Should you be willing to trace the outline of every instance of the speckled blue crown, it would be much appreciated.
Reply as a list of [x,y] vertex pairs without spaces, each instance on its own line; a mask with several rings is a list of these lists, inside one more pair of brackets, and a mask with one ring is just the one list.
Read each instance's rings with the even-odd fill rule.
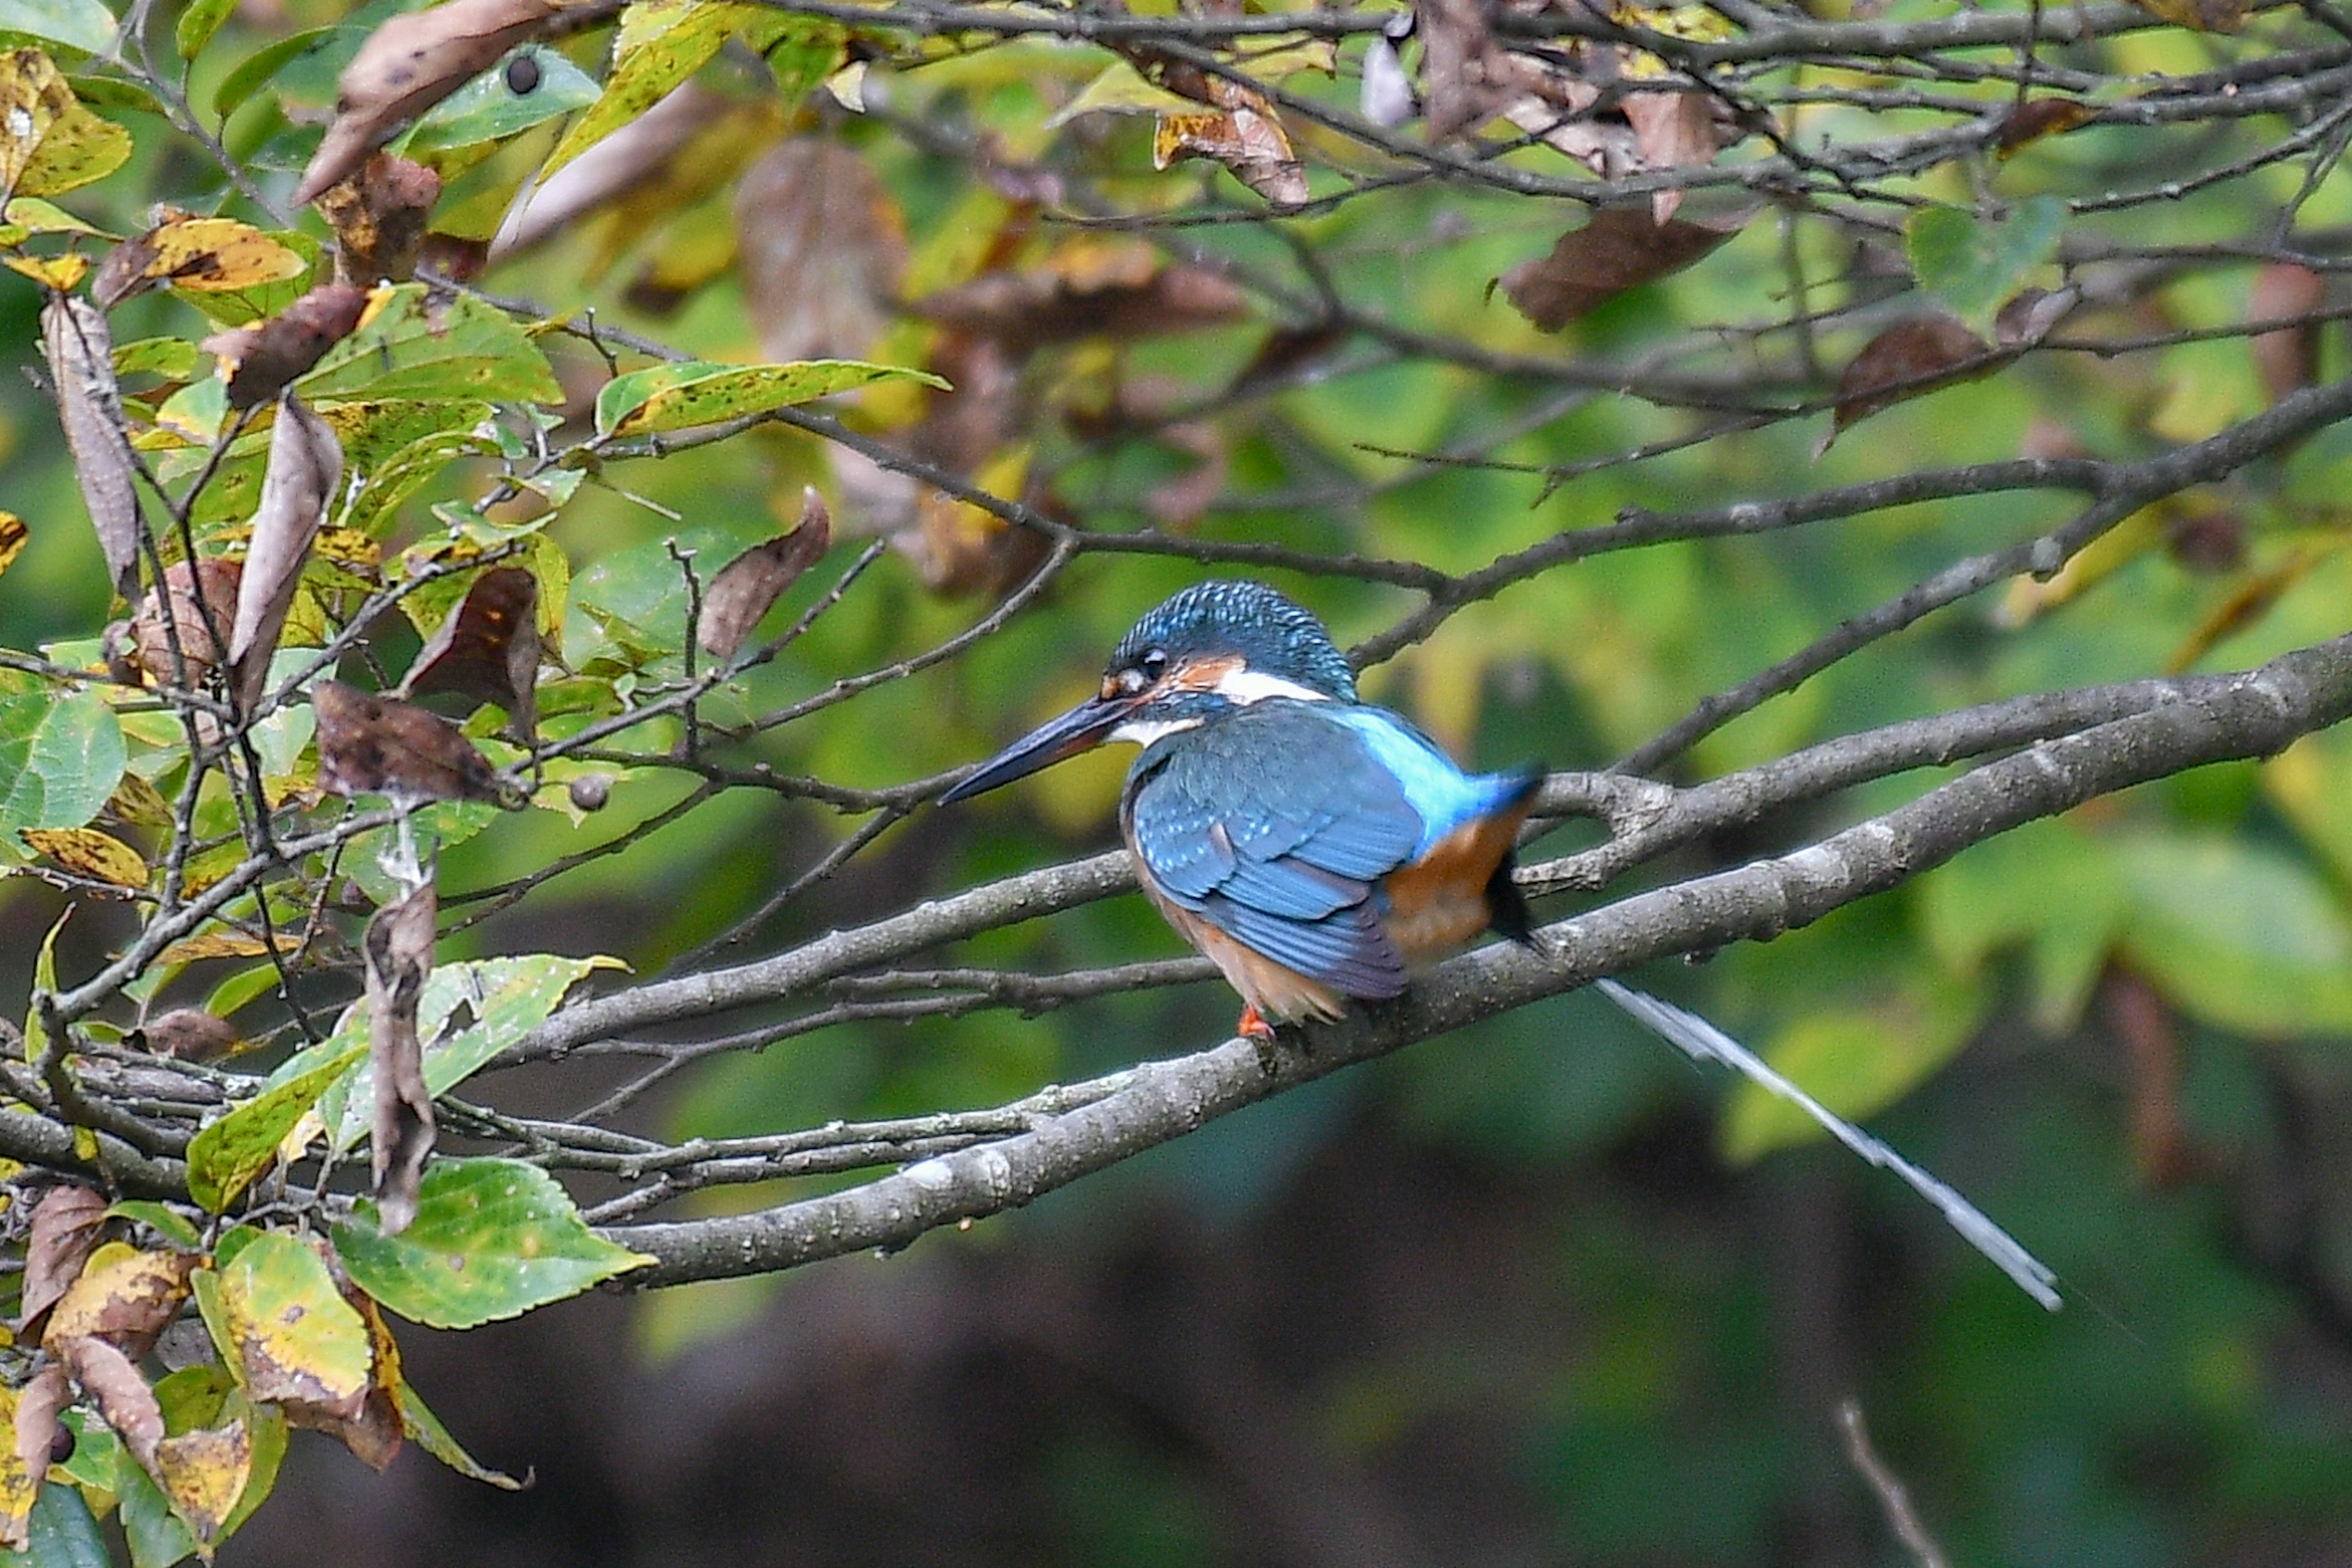
[[1175,662],[1239,654],[1250,670],[1286,679],[1343,701],[1358,700],[1352,670],[1323,626],[1310,612],[1265,584],[1244,580],[1210,580],[1183,589],[1141,618],[1114,650],[1108,668],[1115,671],[1138,662],[1148,649],[1160,647]]

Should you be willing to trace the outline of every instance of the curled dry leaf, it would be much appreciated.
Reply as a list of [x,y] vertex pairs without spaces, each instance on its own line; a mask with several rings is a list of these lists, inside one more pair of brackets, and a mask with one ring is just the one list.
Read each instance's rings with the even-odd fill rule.
[[[2307,321],[2254,336],[2249,347],[2257,372],[2273,403],[2318,380],[2319,333],[2317,321]],[[2312,269],[2289,262],[2265,265],[2256,274],[2249,294],[2247,315],[2252,321],[2286,321],[2311,316],[2326,304],[2326,279]]]
[[[1710,163],[1718,147],[1715,100],[1696,91],[1644,91],[1626,93],[1621,107],[1633,131],[1638,165],[1652,171]],[[1650,198],[1653,221],[1662,225],[1672,219],[1683,202],[1685,192],[1670,189],[1654,192]]]
[[446,690],[497,703],[507,710],[516,733],[528,736],[535,727],[535,689],[542,649],[537,625],[539,584],[532,573],[519,566],[500,566],[480,573],[456,608],[417,654],[397,693],[404,697]]
[[80,489],[116,590],[128,596],[136,590],[138,556],[143,526],[133,486],[133,467],[112,360],[111,338],[104,314],[86,300],[54,293],[42,310],[43,342],[66,438]]
[[2006,159],[2037,140],[2077,128],[2096,117],[2095,107],[2074,98],[2048,97],[2016,105],[2003,115],[1993,140],[1996,156]]
[[184,1007],[167,1011],[148,1020],[139,1032],[149,1050],[177,1060],[208,1061],[235,1053],[243,1044],[233,1024],[204,1008]]
[[[52,1462],[58,1434],[66,1430],[58,1418],[73,1395],[64,1367],[53,1363],[39,1370],[16,1394],[14,1418],[14,1453],[16,1465],[29,1483],[24,1500],[27,1510]],[[26,1514],[12,1512],[0,1537],[15,1550],[26,1548]]]
[[382,281],[403,282],[414,278],[435,205],[442,192],[441,175],[425,165],[389,153],[378,153],[355,173],[327,189],[318,198],[317,207],[336,233],[336,279],[339,283],[364,289]]
[[369,304],[368,291],[339,281],[315,287],[266,322],[211,335],[200,346],[218,358],[227,380],[227,397],[231,409],[245,409],[270,400],[315,365],[326,351],[355,330]]
[[735,205],[740,274],[747,303],[765,355],[773,362],[863,357],[887,328],[908,255],[904,226],[898,209],[866,163],[856,152],[821,136],[787,140],[765,155],[743,177]]
[[1177,333],[1229,323],[1245,314],[1246,297],[1236,284],[1207,268],[1166,264],[1156,250],[1145,245],[1087,239],[1064,247],[1043,266],[1021,271],[994,271],[910,303],[909,312],[968,334],[992,338],[1014,353],[1092,336],[1139,337]]
[[65,1368],[143,1468],[153,1472],[157,1447],[164,1438],[165,1427],[159,1403],[129,1355],[102,1338],[77,1336],[56,1347]]
[[598,142],[541,182],[519,195],[490,246],[490,258],[499,260],[541,244],[591,211],[623,197],[660,175],[671,162],[698,133],[729,115],[733,102],[725,95],[690,81],[664,96],[646,111]]
[[152,589],[142,598],[131,626],[136,661],[152,680],[171,684],[178,674],[173,657],[174,638],[189,688],[200,682],[203,672],[219,661],[215,630],[225,639],[234,622],[244,563],[222,558],[203,558],[194,564],[175,563],[165,569],[163,593]]
[[152,1469],[155,1479],[181,1519],[188,1524],[201,1546],[215,1542],[243,1493],[251,1474],[252,1443],[245,1420],[235,1417],[218,1428],[200,1428],[161,1439],[154,1447]]
[[1517,265],[1503,275],[1499,285],[1515,306],[1541,331],[1556,331],[1621,293],[1686,268],[1727,241],[1746,224],[1753,209],[1717,218],[1655,221],[1644,206],[1611,206],[1597,210],[1584,226],[1563,236],[1547,257]]
[[252,226],[232,219],[180,215],[167,219],[111,250],[91,278],[90,293],[98,304],[108,309],[142,291],[166,286],[207,292],[244,289],[299,276],[309,265],[299,254]]
[[118,1242],[97,1248],[81,1272],[51,1310],[42,1342],[54,1352],[75,1341],[100,1338],[134,1357],[144,1355],[185,1300],[196,1258],[173,1251],[140,1251]]
[[562,0],[447,0],[445,4],[388,18],[370,35],[339,78],[336,113],[292,196],[297,205],[311,202],[356,170],[383,142],[522,42],[552,30],[563,9]]
[[1201,155],[1221,163],[1278,211],[1302,206],[1310,197],[1304,169],[1270,101],[1262,93],[1223,78],[1178,71],[1170,75],[1169,87],[1211,106],[1201,112],[1162,114],[1156,123],[1153,143],[1154,167],[1162,170],[1179,159]]
[[311,689],[317,721],[320,784],[340,795],[382,794],[404,804],[451,799],[497,800],[501,797],[497,777],[489,763],[454,725],[414,703],[367,693],[340,682],[320,680]]
[[27,1235],[17,1334],[20,1340],[37,1342],[46,1315],[74,1283],[97,1246],[108,1205],[107,1197],[89,1188],[67,1183],[48,1189],[33,1209]]
[[1935,315],[1906,321],[1885,330],[1865,344],[1840,376],[1832,429],[1816,452],[1817,457],[1836,436],[1858,421],[1892,405],[1938,388],[1988,374],[2007,363],[2010,355],[1993,348],[1952,317]]
[[269,666],[314,540],[341,481],[343,450],[333,430],[289,391],[278,403],[259,500],[237,595],[229,649],[233,689],[241,710],[252,712],[263,693]]
[[801,517],[794,530],[753,546],[729,563],[710,582],[703,595],[697,627],[697,644],[722,663],[732,659],[775,601],[827,551],[831,542],[830,510],[814,488],[805,489]]
[[418,1004],[432,965],[437,903],[434,884],[427,880],[380,910],[368,925],[362,943],[374,1095],[372,1153],[373,1180],[383,1234],[396,1236],[415,1218],[422,1170],[434,1144],[436,1131],[431,1094],[423,1077],[417,1024]]

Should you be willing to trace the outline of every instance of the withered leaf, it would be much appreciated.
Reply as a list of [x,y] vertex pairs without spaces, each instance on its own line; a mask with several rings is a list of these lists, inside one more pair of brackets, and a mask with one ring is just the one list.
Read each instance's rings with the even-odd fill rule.
[[542,181],[518,196],[490,246],[490,258],[499,260],[539,245],[593,210],[623,197],[658,176],[690,141],[731,112],[732,101],[725,95],[690,80],[661,98],[646,111],[599,141]]
[[136,890],[146,887],[150,868],[137,850],[110,835],[94,828],[22,829],[26,843],[68,872],[119,888]]
[[866,161],[854,151],[824,137],[789,139],[766,154],[743,177],[735,205],[740,275],[750,313],[767,357],[773,362],[863,357],[891,322],[891,306],[908,258],[904,226],[897,207]]
[[80,489],[116,590],[128,597],[136,589],[138,555],[143,525],[133,485],[133,467],[112,360],[111,336],[103,313],[86,300],[54,293],[42,310],[43,342],[67,443]]
[[402,282],[414,278],[435,205],[442,192],[442,179],[434,170],[394,154],[378,153],[356,173],[331,186],[318,197],[317,207],[336,233],[336,279],[341,283],[363,289],[383,281]]
[[[1694,91],[1640,91],[1626,94],[1621,107],[1633,129],[1639,161],[1649,169],[1660,170],[1710,163],[1718,147],[1713,99]],[[1654,222],[1663,225],[1673,217],[1684,200],[1685,192],[1669,189],[1653,193],[1650,210]]]
[[1647,206],[1613,205],[1598,209],[1584,226],[1563,236],[1547,257],[1519,264],[1502,275],[1500,286],[1513,304],[1541,331],[1556,331],[1626,290],[1656,280],[1694,263],[1727,241],[1744,226],[1749,214],[1702,220],[1679,218],[1656,223]]
[[495,773],[487,759],[449,722],[416,705],[393,698],[370,694],[337,681],[318,681],[310,691],[316,714],[320,784],[340,795],[383,794],[402,804],[450,799],[497,800],[501,796]]
[[200,346],[217,356],[227,377],[227,399],[233,410],[255,406],[278,395],[288,384],[312,368],[331,346],[354,331],[369,302],[367,290],[338,281],[315,287],[266,322],[218,333],[206,338]]
[[243,1043],[234,1026],[224,1018],[200,1008],[185,1007],[168,1010],[146,1021],[139,1032],[148,1049],[161,1056],[184,1060],[205,1061],[234,1053]]
[[371,1348],[370,1384],[357,1414],[346,1418],[329,1417],[300,1406],[288,1408],[289,1417],[294,1424],[325,1431],[342,1442],[352,1455],[379,1472],[388,1467],[402,1447],[404,1427],[396,1394],[403,1383],[400,1352],[380,1308],[363,1292],[347,1283],[342,1288],[343,1300],[357,1311],[366,1326]]
[[203,672],[218,661],[215,628],[225,639],[233,621],[244,567],[240,562],[215,557],[199,559],[192,568],[187,562],[173,563],[164,573],[164,593],[151,589],[142,600],[131,625],[137,662],[156,682],[172,683],[179,672],[173,662],[174,638],[190,688],[200,681]]
[[2246,8],[2243,0],[2137,0],[2143,8],[2167,22],[2197,31],[2228,33],[2237,32],[2242,26]]
[[264,691],[270,661],[292,604],[305,562],[342,478],[342,449],[333,430],[289,390],[278,402],[259,500],[239,586],[229,647],[232,683],[240,710],[251,713]]
[[75,1282],[97,1245],[109,1201],[93,1189],[69,1184],[50,1188],[34,1207],[28,1227],[20,1302],[19,1340],[37,1342],[44,1317]]
[[214,1542],[242,1495],[251,1473],[252,1444],[245,1421],[237,1417],[216,1428],[197,1428],[177,1436],[163,1437],[154,1447],[152,1469],[156,1480],[179,1516],[187,1522],[200,1544]]
[[831,514],[814,488],[805,490],[802,514],[794,530],[746,550],[720,570],[704,591],[697,629],[698,645],[722,662],[732,659],[775,601],[827,551],[831,542]]
[[2095,108],[2076,99],[2049,96],[2015,106],[2003,116],[1994,138],[1995,155],[2006,159],[2037,140],[2075,129],[2095,118]]
[[[14,1438],[16,1461],[28,1479],[33,1491],[37,1492],[52,1461],[57,1436],[63,1430],[58,1417],[71,1400],[72,1391],[64,1367],[53,1363],[39,1370],[16,1394]],[[14,1528],[7,1543],[21,1551],[25,1546],[22,1518],[9,1521]]]
[[1246,297],[1236,284],[1207,268],[1167,264],[1150,247],[1087,240],[1064,248],[1045,266],[1022,271],[996,270],[910,303],[908,312],[964,332],[995,339],[1014,352],[1094,336],[1133,338],[1181,332],[1231,322],[1245,313]]
[[1277,210],[1296,209],[1310,198],[1304,169],[1271,103],[1260,93],[1222,78],[1205,78],[1205,100],[1214,106],[1196,113],[1164,114],[1158,119],[1153,140],[1154,168],[1164,169],[1181,158],[1202,155],[1223,165]]
[[362,942],[375,1098],[371,1166],[383,1234],[396,1235],[407,1228],[416,1215],[420,1175],[436,1135],[431,1095],[422,1073],[417,1007],[432,965],[437,904],[434,885],[427,880],[380,910],[369,923]]
[[1912,319],[1890,327],[1866,343],[1840,376],[1832,430],[1819,450],[1853,424],[1896,403],[1955,383],[1989,374],[2007,362],[2010,355],[1993,348],[1954,318],[1937,315]]
[[117,1242],[99,1248],[51,1310],[43,1342],[54,1351],[73,1342],[101,1338],[133,1356],[143,1355],[185,1299],[195,1258],[173,1251],[141,1251]]
[[418,653],[398,690],[404,697],[446,690],[497,703],[508,711],[517,734],[528,737],[535,726],[535,690],[542,647],[537,624],[539,584],[532,572],[518,566],[499,566],[479,574],[462,600]]
[[339,78],[336,113],[293,195],[296,205],[310,203],[356,170],[384,142],[522,42],[551,29],[563,9],[562,0],[448,0],[444,4],[388,18],[369,36]]
[[298,276],[308,265],[299,253],[248,225],[232,219],[179,215],[114,247],[98,268],[90,281],[91,297],[106,309],[150,289],[170,286],[204,292],[245,289]]
[[[2316,383],[2319,370],[2319,332],[2316,321],[2308,321],[2256,335],[2249,345],[2254,366],[2273,402]],[[2313,269],[2291,263],[2274,263],[2263,267],[2256,274],[2249,293],[2247,315],[2252,321],[2286,321],[2312,315],[2326,304],[2326,280]]]
[[105,1340],[91,1335],[64,1340],[56,1350],[74,1382],[97,1404],[100,1413],[145,1469],[153,1470],[157,1446],[164,1439],[164,1422],[156,1396],[139,1373],[130,1355]]

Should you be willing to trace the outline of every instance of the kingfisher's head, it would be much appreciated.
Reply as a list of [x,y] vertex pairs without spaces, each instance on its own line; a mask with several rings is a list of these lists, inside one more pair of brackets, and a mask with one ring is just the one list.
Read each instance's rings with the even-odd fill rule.
[[1259,583],[1214,579],[1183,589],[1142,617],[1113,650],[1097,694],[1016,742],[943,795],[942,804],[970,798],[1109,740],[1143,744],[1205,723],[1250,703],[1272,698],[1352,702],[1357,697],[1351,668],[1319,621],[1287,597]]

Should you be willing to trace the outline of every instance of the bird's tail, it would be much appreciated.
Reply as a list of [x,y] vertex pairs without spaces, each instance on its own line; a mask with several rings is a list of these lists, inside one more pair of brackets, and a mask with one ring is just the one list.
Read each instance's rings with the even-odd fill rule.
[[[1516,853],[1506,851],[1484,888],[1492,929],[1510,941],[1532,949],[1538,946],[1534,938],[1532,915],[1512,876],[1516,867]],[[1499,784],[1507,786],[1501,794],[1496,814],[1516,813],[1522,821],[1548,773],[1540,763],[1528,763],[1504,774],[1488,775]]]

